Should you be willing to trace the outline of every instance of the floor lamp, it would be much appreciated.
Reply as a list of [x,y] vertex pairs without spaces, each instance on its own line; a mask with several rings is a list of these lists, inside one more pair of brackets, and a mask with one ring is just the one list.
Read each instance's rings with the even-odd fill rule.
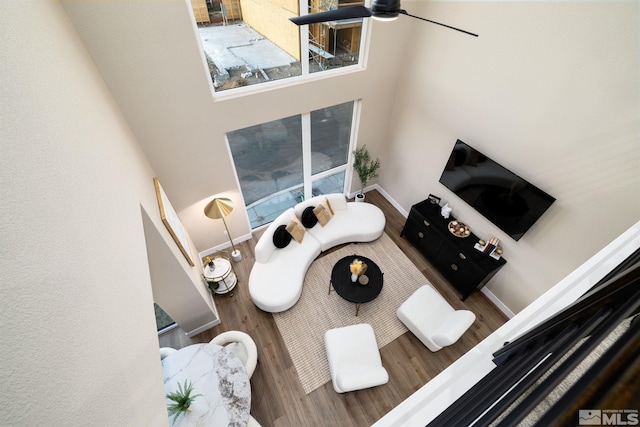
[[232,211],[234,206],[231,200],[227,198],[215,198],[205,206],[204,212],[206,216],[212,219],[222,219],[224,225],[232,248],[231,257],[235,262],[239,262],[242,258],[240,251],[235,248],[225,220],[225,217],[229,215]]

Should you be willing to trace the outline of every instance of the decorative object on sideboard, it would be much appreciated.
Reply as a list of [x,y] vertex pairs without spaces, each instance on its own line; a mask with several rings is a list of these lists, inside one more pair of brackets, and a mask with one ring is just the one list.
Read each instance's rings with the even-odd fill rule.
[[447,219],[449,218],[452,211],[452,208],[447,204],[445,204],[441,209],[441,214],[443,218]]
[[448,229],[454,236],[462,238],[466,238],[471,234],[469,226],[461,222],[455,220],[448,223]]
[[441,198],[431,194],[429,194],[428,199],[432,204],[439,205],[441,201]]
[[232,211],[234,207],[232,201],[227,198],[215,198],[205,206],[204,212],[206,216],[212,219],[222,219],[224,226],[232,248],[231,257],[235,262],[239,262],[242,258],[240,251],[236,249],[228,229],[225,219]]
[[380,166],[380,162],[379,158],[372,160],[365,143],[362,146],[353,151],[354,159],[352,166],[358,175],[362,186],[361,190],[356,194],[355,201],[358,202],[364,202],[364,195],[363,191],[369,181],[379,176],[377,172]]
[[480,239],[474,246],[475,249],[488,255],[497,260],[502,256],[503,250],[499,245],[500,240],[493,236],[488,242],[483,241],[485,240]]

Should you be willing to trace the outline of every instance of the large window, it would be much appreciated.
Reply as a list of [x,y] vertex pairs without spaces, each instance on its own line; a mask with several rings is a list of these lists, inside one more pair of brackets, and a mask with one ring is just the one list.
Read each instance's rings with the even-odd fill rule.
[[281,119],[228,133],[227,138],[250,219],[252,228],[271,222],[281,213],[305,198],[317,195],[344,191],[354,117],[354,110],[359,104],[355,102],[349,102],[308,113]]
[[351,0],[190,0],[216,92],[225,90],[324,71],[332,69],[359,65],[363,43],[363,19],[357,19],[329,22],[300,27],[289,21],[290,17],[301,14],[321,12],[347,6],[363,5],[365,1]]

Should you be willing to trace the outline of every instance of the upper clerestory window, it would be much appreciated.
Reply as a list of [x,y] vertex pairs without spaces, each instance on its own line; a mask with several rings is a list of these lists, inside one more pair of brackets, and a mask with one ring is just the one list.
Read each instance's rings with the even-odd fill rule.
[[327,22],[298,27],[288,19],[302,14],[321,12],[349,6],[364,5],[364,1],[350,0],[191,0],[192,7],[213,83],[216,92],[335,69],[360,65],[364,43],[363,18]]

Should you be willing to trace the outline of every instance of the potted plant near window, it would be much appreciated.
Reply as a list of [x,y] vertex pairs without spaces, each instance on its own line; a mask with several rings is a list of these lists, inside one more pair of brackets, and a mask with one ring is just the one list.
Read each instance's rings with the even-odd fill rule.
[[168,412],[170,417],[173,416],[172,423],[175,423],[176,419],[182,414],[186,414],[196,397],[203,396],[200,394],[190,395],[193,391],[193,385],[186,379],[183,387],[182,383],[178,383],[178,391],[173,392],[166,395],[167,398],[173,402],[168,405]]
[[378,158],[372,160],[365,143],[362,146],[353,151],[354,161],[352,165],[359,177],[362,187],[360,191],[356,194],[355,201],[358,202],[364,202],[365,197],[363,191],[369,181],[379,176],[377,172],[380,166],[380,162]]

